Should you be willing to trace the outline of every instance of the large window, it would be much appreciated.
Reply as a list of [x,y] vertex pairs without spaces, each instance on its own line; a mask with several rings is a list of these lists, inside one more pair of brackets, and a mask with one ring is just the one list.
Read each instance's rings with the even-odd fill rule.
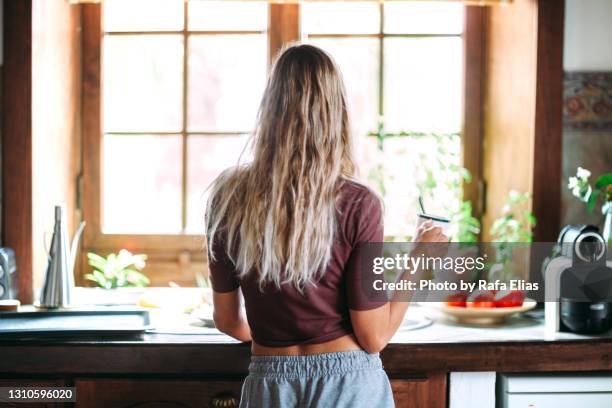
[[162,1],[138,0],[108,0],[103,3],[103,143],[103,162],[102,231],[106,233],[163,234],[201,233],[203,229],[203,190],[223,168],[235,164],[248,133],[252,130],[265,79],[267,58],[267,3],[260,2],[200,1],[166,0]]
[[[332,2],[328,3],[306,3],[303,7],[302,19],[305,39],[325,49],[336,59],[344,75],[352,116],[352,122],[357,142],[359,163],[362,177],[384,196],[386,211],[386,235],[402,237],[410,234],[416,218],[416,198],[421,194],[426,196],[426,209],[431,212],[448,215],[458,204],[455,189],[447,187],[457,184],[458,167],[460,163],[460,138],[462,111],[462,52],[463,8],[462,4],[442,3],[393,2],[379,4],[374,2]],[[437,165],[436,160],[449,161],[441,166]],[[439,151],[443,144],[444,152]]]
[[[421,2],[305,2],[301,4],[270,4],[264,1],[106,0],[100,4],[84,6],[84,104],[83,117],[85,154],[91,155],[84,172],[84,217],[89,223],[84,249],[104,253],[125,247],[151,255],[147,273],[155,284],[165,285],[171,279],[183,284],[195,283],[195,274],[204,272],[202,242],[205,189],[222,170],[238,162],[254,124],[270,58],[281,43],[301,39],[325,48],[337,61],[345,78],[361,176],[386,197],[386,234],[400,237],[410,233],[415,220],[415,200],[426,184],[437,199],[425,201],[429,211],[443,214],[456,195],[443,182],[432,188],[431,179],[456,181],[463,114],[464,7],[455,3]],[[442,168],[422,166],[442,158],[451,158]]]

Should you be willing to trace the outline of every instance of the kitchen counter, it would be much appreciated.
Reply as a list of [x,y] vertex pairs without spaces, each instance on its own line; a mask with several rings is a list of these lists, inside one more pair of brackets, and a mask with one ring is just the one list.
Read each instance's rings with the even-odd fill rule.
[[[244,376],[247,370],[250,353],[248,344],[242,344],[211,328],[201,327],[195,323],[173,319],[173,324],[164,324],[172,319],[158,317],[157,331],[134,338],[111,339],[93,338],[0,339],[0,375],[35,375],[39,374],[72,375],[154,375],[173,376],[182,375],[231,378]],[[475,371],[518,372],[612,370],[612,333],[600,336],[585,336],[561,332],[553,338],[546,338],[542,321],[526,318],[513,318],[504,326],[490,328],[461,326],[442,319],[427,327],[418,330],[399,332],[381,354],[386,369],[391,378],[410,377],[417,373]],[[412,316],[423,311],[415,307]]]

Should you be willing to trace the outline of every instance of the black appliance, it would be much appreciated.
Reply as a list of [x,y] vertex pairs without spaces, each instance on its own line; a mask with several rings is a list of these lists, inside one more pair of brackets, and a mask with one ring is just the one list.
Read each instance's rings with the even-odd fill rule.
[[590,225],[568,226],[561,231],[558,241],[562,256],[571,259],[571,266],[564,269],[558,274],[559,286],[560,330],[588,334],[599,334],[608,331],[612,326],[612,269],[607,264],[607,244],[599,232],[597,227]]

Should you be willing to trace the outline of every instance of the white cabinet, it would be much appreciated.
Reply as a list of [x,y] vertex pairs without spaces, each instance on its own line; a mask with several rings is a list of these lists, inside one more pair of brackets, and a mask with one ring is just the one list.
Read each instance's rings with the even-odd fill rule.
[[578,407],[601,408],[612,408],[612,375],[600,375],[570,373],[566,374],[548,374],[544,375],[526,374],[500,374],[500,379],[498,400],[501,408],[573,408]]

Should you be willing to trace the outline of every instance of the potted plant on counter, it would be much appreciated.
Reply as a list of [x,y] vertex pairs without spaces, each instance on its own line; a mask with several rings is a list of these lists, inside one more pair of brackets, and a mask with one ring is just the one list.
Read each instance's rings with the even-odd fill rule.
[[84,288],[83,296],[88,298],[82,299],[81,303],[94,304],[111,304],[115,305],[130,304],[136,304],[143,293],[145,287],[150,284],[150,280],[141,272],[146,265],[147,256],[143,254],[133,254],[127,250],[123,249],[116,253],[111,253],[104,257],[94,253],[87,253],[88,263],[92,268],[92,272],[85,275],[85,279],[95,283],[98,288]]

